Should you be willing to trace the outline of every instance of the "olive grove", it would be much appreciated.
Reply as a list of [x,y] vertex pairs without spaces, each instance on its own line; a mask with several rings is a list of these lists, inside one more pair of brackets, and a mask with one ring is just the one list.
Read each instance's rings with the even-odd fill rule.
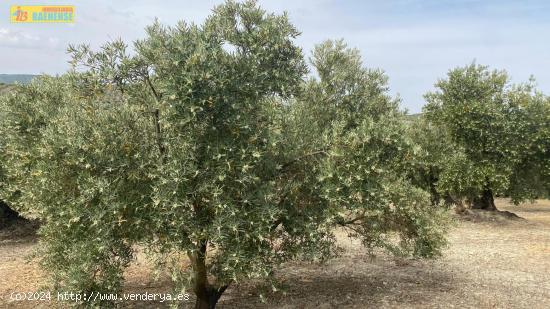
[[[40,218],[41,263],[52,279],[52,286],[61,291],[115,293],[122,290],[124,269],[133,261],[137,249],[144,249],[161,270],[171,272],[176,291],[192,291],[196,297],[195,308],[213,308],[228,287],[246,280],[264,280],[276,286],[276,267],[293,260],[323,262],[340,254],[335,235],[338,230],[358,239],[372,252],[379,247],[400,256],[435,257],[441,253],[448,219],[440,200],[450,197],[465,198],[476,208],[495,209],[493,199],[496,194],[507,195],[517,202],[549,193],[550,101],[528,84],[512,85],[505,73],[474,65],[452,70],[426,98],[428,103],[421,121],[408,124],[396,98],[389,96],[388,79],[382,70],[366,68],[357,49],[348,48],[342,41],[327,41],[315,46],[308,63],[295,41],[299,33],[285,15],[269,14],[251,1],[240,3],[229,1],[219,7],[200,25],[181,22],[172,27],[155,23],[146,29],[146,37],[130,46],[117,39],[95,51],[87,46],[70,46],[72,69],[59,77],[41,76],[28,85],[20,85],[0,99],[0,199],[26,216]],[[117,303],[103,300],[97,303],[83,302],[84,306],[114,307]]]

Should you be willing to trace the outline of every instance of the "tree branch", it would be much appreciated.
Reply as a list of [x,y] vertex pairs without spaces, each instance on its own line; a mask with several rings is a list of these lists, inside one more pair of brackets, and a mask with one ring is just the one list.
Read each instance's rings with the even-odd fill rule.
[[366,218],[366,216],[364,212],[362,214],[357,217],[354,218],[349,220],[344,221],[340,221],[336,223],[339,225],[345,227],[345,226],[354,224],[357,222],[362,220]]
[[197,296],[201,295],[206,292],[206,289],[209,285],[207,275],[206,263],[206,259],[207,241],[200,241],[198,244],[198,250],[192,252],[188,252],[188,256],[191,261],[194,275],[193,282],[194,291]]
[[[162,139],[162,134],[160,122],[160,111],[158,107],[153,112],[154,117],[158,148],[162,158],[164,159],[164,157],[166,150],[163,144]],[[160,103],[161,95],[157,92],[150,79],[148,73],[147,73],[144,78],[146,82],[154,96],[157,103],[158,104]]]
[[328,154],[325,149],[320,150],[316,151],[306,154],[305,154],[290,161],[283,164],[281,169],[284,170],[293,164],[297,162],[306,158],[322,154],[325,155],[327,155]]
[[146,82],[153,94],[158,104],[160,102],[161,96],[156,90],[153,85],[149,77],[148,73],[144,73],[146,74],[144,78]]

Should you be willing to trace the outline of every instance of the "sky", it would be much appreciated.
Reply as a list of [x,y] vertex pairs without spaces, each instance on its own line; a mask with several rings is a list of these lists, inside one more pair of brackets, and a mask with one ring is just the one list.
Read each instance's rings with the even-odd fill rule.
[[[258,0],[259,5],[269,11],[277,13],[287,12],[291,21],[303,33],[296,41],[308,58],[314,45],[328,39],[343,39],[348,45],[359,49],[366,67],[383,69],[389,77],[390,94],[402,98],[402,107],[413,113],[419,113],[424,103],[423,95],[432,89],[438,78],[444,78],[449,69],[474,62],[507,71],[515,82],[525,82],[533,75],[541,91],[550,94],[550,1],[482,0],[389,0],[383,1],[363,0]],[[0,6],[0,34],[0,73],[13,74],[59,74],[69,69],[66,47],[70,44],[86,43],[96,48],[108,40],[120,38],[129,43],[145,36],[144,28],[158,18],[163,24],[174,25],[179,19],[200,24],[210,14],[213,7],[224,1],[202,0],[123,0],[111,1],[105,0],[29,1],[3,0]],[[9,6],[14,5],[49,5],[75,5],[76,22],[72,24],[10,24],[9,19]]]

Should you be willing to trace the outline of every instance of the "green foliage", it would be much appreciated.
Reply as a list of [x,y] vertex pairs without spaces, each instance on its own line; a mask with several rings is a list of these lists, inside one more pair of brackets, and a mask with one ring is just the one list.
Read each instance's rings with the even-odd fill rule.
[[515,160],[509,188],[505,193],[509,195],[517,202],[527,199],[531,199],[543,197],[550,197],[550,150],[550,99],[540,93],[536,92],[533,94],[520,93],[516,99],[518,102],[518,107],[513,112],[511,117],[513,122],[516,123],[512,132],[514,134],[512,138],[519,144],[518,151],[519,154]]
[[93,97],[80,97],[82,76],[69,74],[61,78],[42,78],[20,88],[4,102],[2,112],[5,149],[3,153],[7,159],[8,175],[6,198],[29,216],[37,216],[46,223],[40,230],[44,254],[43,264],[49,269],[55,269],[52,276],[65,290],[85,292],[96,291],[116,291],[119,287],[121,276],[120,267],[127,264],[131,257],[130,245],[142,236],[132,225],[148,221],[144,217],[151,190],[147,173],[152,167],[149,162],[152,158],[147,136],[153,126],[151,122],[138,107],[130,105],[119,93],[106,91]]
[[147,28],[147,37],[135,43],[135,52],[129,53],[121,41],[110,42],[95,52],[86,46],[70,47],[75,69],[60,78],[43,77],[19,88],[1,102],[2,160],[6,167],[6,195],[24,211],[37,214],[46,222],[40,231],[43,243],[43,263],[60,289],[81,293],[120,291],[123,269],[132,260],[134,245],[144,245],[162,261],[182,252],[188,255],[192,267],[176,270],[174,276],[184,287],[193,289],[200,305],[213,304],[230,283],[253,278],[269,278],[279,263],[297,259],[323,261],[338,253],[334,234],[338,227],[361,239],[367,248],[383,247],[397,254],[436,257],[444,244],[445,216],[440,208],[430,205],[429,194],[407,180],[404,163],[415,151],[396,101],[387,94],[387,78],[381,71],[363,68],[358,52],[339,42],[325,42],[316,48],[311,61],[320,78],[304,81],[306,68],[301,51],[293,42],[298,33],[285,16],[267,14],[252,2],[238,3],[228,2],[216,8],[201,26],[182,23],[168,28],[157,23]]
[[548,145],[547,133],[549,127],[548,98],[535,91],[531,84],[511,85],[507,73],[500,71],[491,71],[486,67],[473,64],[462,68],[458,68],[450,71],[447,79],[441,80],[435,85],[439,90],[425,95],[428,102],[425,108],[426,117],[432,123],[443,128],[448,139],[456,149],[455,155],[448,157],[442,168],[438,184],[439,190],[451,192],[462,197],[473,199],[485,191],[509,195],[517,203],[527,198],[535,198],[548,191],[547,171]]
[[69,87],[63,83],[63,79],[43,76],[26,86],[18,86],[11,92],[2,96],[2,103],[0,109],[2,124],[0,128],[0,155],[2,159],[3,176],[0,180],[0,197],[14,205],[21,211],[31,211],[29,206],[33,204],[33,196],[23,194],[25,200],[19,201],[20,192],[32,187],[32,181],[30,177],[36,166],[35,158],[41,154],[37,146],[40,141],[41,132],[48,124],[52,115],[56,114],[58,108],[67,103],[62,93]]
[[[328,41],[317,46],[313,54],[312,65],[318,70],[319,80],[313,79],[307,82],[300,101],[293,105],[296,114],[293,125],[296,131],[286,135],[306,143],[295,148],[308,154],[321,150],[326,155],[313,157],[303,160],[303,170],[313,172],[316,178],[311,185],[300,180],[297,186],[306,191],[312,186],[318,189],[320,196],[309,195],[314,213],[324,211],[333,222],[347,230],[351,236],[360,237],[367,248],[384,247],[398,253],[426,256],[437,255],[443,240],[439,225],[433,223],[442,221],[440,210],[429,205],[428,194],[415,188],[404,176],[405,162],[414,154],[413,143],[407,138],[403,115],[397,110],[398,102],[387,95],[387,78],[381,71],[364,68],[355,49],[349,49],[340,41],[334,42]],[[393,241],[396,232],[401,238],[401,247],[397,247]]]
[[442,186],[438,188],[442,174],[450,162],[454,161],[461,153],[460,148],[454,145],[450,140],[446,132],[444,127],[435,124],[428,121],[423,114],[407,121],[407,130],[406,135],[410,139],[411,151],[409,155],[405,157],[405,169],[409,180],[416,186],[430,193],[432,205],[439,204],[443,198],[449,203],[450,191]]

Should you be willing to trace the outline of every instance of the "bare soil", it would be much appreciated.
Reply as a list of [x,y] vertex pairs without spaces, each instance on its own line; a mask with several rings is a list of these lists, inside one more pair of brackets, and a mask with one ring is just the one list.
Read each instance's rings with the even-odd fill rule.
[[[441,259],[426,261],[397,259],[385,254],[369,257],[358,243],[339,234],[339,240],[346,253],[325,265],[293,263],[284,266],[278,272],[278,278],[283,282],[284,292],[267,292],[268,302],[262,303],[259,296],[265,289],[252,283],[242,283],[231,286],[220,300],[219,308],[531,308],[550,308],[550,201],[543,200],[518,206],[510,205],[507,200],[499,199],[496,206],[501,210],[513,212],[525,220],[512,219],[506,220],[506,216],[481,213],[472,220],[460,218],[449,234],[449,245]],[[44,275],[34,261],[25,259],[38,244],[35,236],[0,231],[0,308],[46,308],[67,306],[53,302],[10,301],[10,293],[36,291],[46,284]],[[171,293],[171,286],[169,278],[152,279],[151,266],[141,254],[126,273],[125,291],[136,293]],[[128,308],[167,308],[167,303],[151,302],[128,302],[121,305]],[[183,303],[182,307],[192,307],[192,300]]]

